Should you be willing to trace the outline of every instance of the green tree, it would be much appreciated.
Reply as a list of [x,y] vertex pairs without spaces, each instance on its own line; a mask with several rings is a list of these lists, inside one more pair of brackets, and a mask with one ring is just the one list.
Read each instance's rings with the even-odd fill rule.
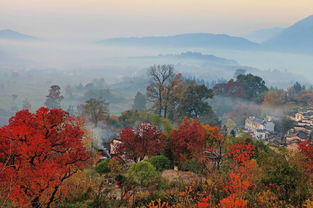
[[303,86],[298,82],[297,82],[293,85],[292,90],[295,94],[299,94],[302,90],[305,90],[305,86]]
[[246,73],[246,70],[244,69],[237,69],[234,74],[234,78],[237,78],[238,76]]
[[88,118],[95,126],[96,127],[98,126],[98,122],[103,121],[108,117],[108,103],[107,103],[102,99],[96,99],[92,98],[87,101],[86,102],[83,107],[83,112]]
[[104,159],[106,160],[102,160],[98,162],[95,168],[96,171],[100,174],[105,174],[110,172],[110,168],[109,164],[110,160],[108,159]]
[[140,117],[140,111],[136,111],[128,110],[123,112],[122,112],[118,119],[118,120],[122,125],[124,127],[133,127],[137,125],[140,121],[142,121]]
[[188,160],[180,164],[180,169],[184,171],[188,171],[199,174],[202,173],[205,168],[204,166],[199,163],[196,159],[190,159],[192,160]]
[[162,155],[157,155],[159,156],[153,156],[148,160],[158,171],[162,171],[166,169],[169,169],[171,164],[171,162],[166,156]]
[[64,98],[65,97],[61,96],[61,88],[57,85],[52,85],[49,90],[49,94],[46,99],[45,104],[49,109],[57,109],[61,108],[61,102]]
[[219,121],[217,117],[208,103],[207,100],[208,99],[213,97],[213,93],[212,89],[208,89],[205,85],[203,85],[192,84],[187,87],[179,101],[179,102],[176,113],[178,118],[180,119],[184,117],[188,117],[191,118],[196,119],[204,123],[206,123],[214,125],[219,125]]
[[276,155],[276,158],[269,158],[268,164],[264,167],[263,165],[263,170],[265,171],[264,175],[265,175],[262,179],[262,183],[267,186],[273,185],[279,187],[279,190],[274,190],[281,200],[289,201],[289,202],[293,203],[296,207],[300,207],[308,196],[308,190],[307,181],[308,179],[300,168],[291,161],[285,159],[289,157],[285,155]]
[[140,92],[137,92],[137,93],[134,99],[134,103],[132,107],[132,110],[135,111],[145,110],[146,108],[146,99],[145,95]]
[[143,161],[136,163],[132,164],[127,173],[128,173],[128,178],[130,182],[137,184],[141,186],[147,186],[151,184],[153,182],[157,175],[157,171],[155,167],[149,162],[145,161]]
[[265,81],[260,77],[250,74],[244,75],[246,74],[241,74],[237,76],[237,82],[238,82],[243,85],[246,91],[248,99],[258,103],[262,102],[263,100],[264,95],[268,90],[267,86],[265,85]]

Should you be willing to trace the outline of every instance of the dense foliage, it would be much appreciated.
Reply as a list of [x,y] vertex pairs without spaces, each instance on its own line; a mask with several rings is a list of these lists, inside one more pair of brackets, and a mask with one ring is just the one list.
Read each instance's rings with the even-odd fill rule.
[[83,168],[90,155],[82,143],[84,132],[81,128],[79,120],[71,117],[64,111],[57,109],[50,110],[46,108],[40,108],[35,114],[31,113],[27,110],[18,111],[15,116],[11,118],[8,125],[0,128],[0,179],[1,187],[5,187],[8,196],[15,205],[22,207],[51,207],[59,194],[59,189],[63,182],[65,180],[74,174],[79,169]]
[[205,145],[206,134],[200,123],[198,121],[194,121],[186,118],[183,121],[179,126],[177,130],[173,130],[171,134],[171,147],[174,158],[178,161],[185,161],[194,158],[201,160]]
[[218,95],[229,97],[246,99],[254,102],[259,103],[263,101],[264,94],[269,90],[265,84],[265,81],[260,77],[250,74],[239,74],[236,78],[236,82],[232,79],[226,83],[222,83],[215,85],[213,89],[214,89],[215,94]]
[[125,154],[125,157],[132,160],[136,162],[143,160],[147,156],[157,155],[163,151],[165,147],[165,138],[161,131],[151,123],[143,122],[138,125],[136,129],[129,128],[125,128],[125,129],[121,131],[120,136],[121,143],[117,147],[116,151],[121,154]]

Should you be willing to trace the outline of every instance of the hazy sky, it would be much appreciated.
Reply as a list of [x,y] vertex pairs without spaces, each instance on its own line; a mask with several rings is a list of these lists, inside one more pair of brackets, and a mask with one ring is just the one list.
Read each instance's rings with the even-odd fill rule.
[[225,33],[236,35],[244,34],[259,29],[271,27],[285,27],[305,17],[313,14],[313,0],[0,0],[0,29],[11,29],[43,38],[51,39],[78,40],[94,40],[112,37],[143,36],[160,35],[169,35],[181,33],[200,32]]

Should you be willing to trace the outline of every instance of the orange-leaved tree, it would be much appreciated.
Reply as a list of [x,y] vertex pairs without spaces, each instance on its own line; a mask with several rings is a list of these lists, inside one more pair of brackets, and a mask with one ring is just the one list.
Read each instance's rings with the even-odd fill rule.
[[226,146],[226,150],[227,152],[226,157],[230,162],[230,168],[231,170],[228,175],[228,179],[225,183],[221,184],[227,196],[222,199],[214,205],[212,204],[211,197],[202,199],[197,205],[198,208],[211,208],[215,207],[222,208],[248,208],[248,200],[245,199],[245,195],[254,185],[254,180],[257,175],[257,170],[258,172],[256,161],[252,157],[256,150],[255,146],[250,143],[246,143],[238,142],[240,143],[231,144]]
[[227,157],[233,161],[231,164],[232,171],[229,174],[229,180],[224,185],[224,189],[229,195],[225,198],[220,201],[220,208],[244,208],[248,207],[248,200],[245,199],[245,193],[253,186],[254,172],[255,174],[254,168],[255,169],[257,165],[255,160],[251,159],[256,150],[255,146],[253,144],[246,142],[248,143],[237,143],[226,146],[227,152]]
[[223,155],[223,145],[225,140],[224,136],[221,131],[219,127],[217,126],[203,125],[203,127],[205,130],[207,134],[207,139],[206,144],[207,142],[207,148],[205,152],[205,156],[210,160],[214,161],[214,163],[217,169],[219,169]]
[[23,110],[19,112],[9,120],[9,124],[0,128],[0,165],[1,169],[0,176],[0,186],[9,186],[8,195],[11,200],[16,206],[23,207],[34,207],[38,208],[45,207],[51,207],[57,198],[59,193],[59,189],[63,181],[71,176],[78,170],[84,167],[91,154],[86,150],[82,142],[84,135],[79,119],[70,116],[61,109],[50,109],[42,107],[35,113],[31,113],[27,110]]

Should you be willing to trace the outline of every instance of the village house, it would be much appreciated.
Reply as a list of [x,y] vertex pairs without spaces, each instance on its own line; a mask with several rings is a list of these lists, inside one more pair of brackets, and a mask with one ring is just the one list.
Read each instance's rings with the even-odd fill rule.
[[272,119],[268,118],[265,120],[260,119],[253,116],[249,116],[245,121],[245,130],[252,134],[252,136],[258,139],[262,140],[266,140],[271,137],[271,136],[274,132],[274,130],[275,124],[270,120]]
[[301,130],[297,128],[299,127],[295,127],[291,129],[290,129],[287,133],[285,137],[285,141],[288,149],[293,149],[291,150],[297,149],[298,144],[301,142],[305,141],[310,140],[310,138],[312,134],[312,132],[308,132],[307,130]]
[[275,124],[271,121],[267,120],[264,120],[254,117],[255,116],[251,116],[247,118],[245,122],[245,129],[246,129],[252,132],[258,130],[265,130],[269,132],[274,132],[274,130]]
[[119,138],[113,138],[115,139],[111,140],[110,145],[110,154],[112,155],[116,155],[118,154],[117,149],[118,145],[122,143]]
[[295,121],[295,123],[296,121],[298,126],[306,126],[313,127],[313,109],[309,108],[311,109],[305,109],[301,111],[296,113],[293,118],[292,116],[291,119]]
[[302,141],[311,141],[313,138],[313,109],[311,108],[307,108],[301,110],[291,117],[289,118],[292,119],[296,123],[294,127],[289,130],[288,131],[285,136],[285,141],[288,148],[294,149],[295,146]]

